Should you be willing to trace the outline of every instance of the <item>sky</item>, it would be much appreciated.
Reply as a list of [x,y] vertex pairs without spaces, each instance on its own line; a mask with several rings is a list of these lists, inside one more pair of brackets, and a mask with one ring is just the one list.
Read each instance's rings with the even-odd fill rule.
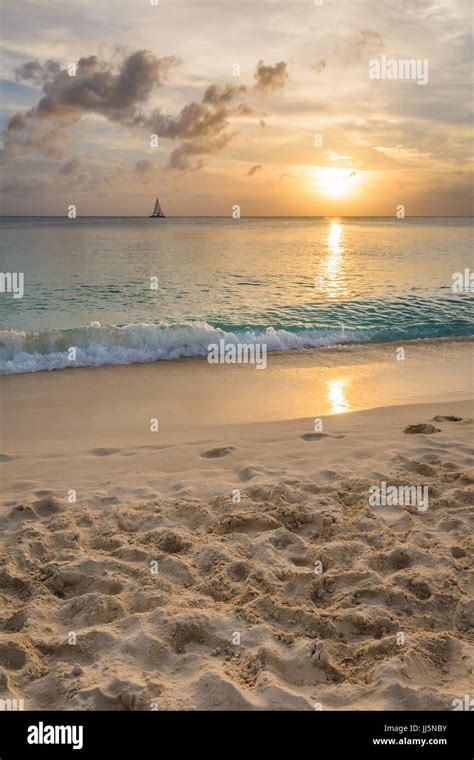
[[[21,0],[4,0],[1,21],[1,87],[2,171],[0,214],[64,215],[72,204],[80,215],[148,215],[158,194],[166,215],[230,216],[238,205],[242,216],[396,215],[401,206],[405,215],[451,216],[472,214],[472,13],[469,0],[213,0]],[[420,77],[394,78],[371,78],[373,62],[418,60]],[[428,75],[426,84],[419,83],[422,71]]]

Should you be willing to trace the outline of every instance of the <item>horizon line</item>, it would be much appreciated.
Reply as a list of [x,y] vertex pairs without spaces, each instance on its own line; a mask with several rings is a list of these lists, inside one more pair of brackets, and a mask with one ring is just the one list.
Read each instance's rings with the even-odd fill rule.
[[[286,218],[291,219],[303,218],[312,219],[316,218],[320,219],[329,218],[390,218],[397,219],[396,215],[391,214],[365,215],[334,214],[314,215],[244,215],[234,220],[231,215],[193,215],[183,214],[181,215],[166,215],[163,219],[202,218],[213,219],[217,218],[222,219],[231,219],[235,221],[242,219]],[[133,219],[142,219],[153,218],[148,215],[129,215],[83,214],[69,221],[75,221],[86,218]],[[403,221],[407,219],[426,218],[438,219],[447,218],[461,218],[470,219],[474,218],[474,214],[452,215],[447,214],[441,215],[431,215],[420,214],[416,215],[407,215],[397,221]],[[66,214],[0,214],[0,218],[68,218]]]

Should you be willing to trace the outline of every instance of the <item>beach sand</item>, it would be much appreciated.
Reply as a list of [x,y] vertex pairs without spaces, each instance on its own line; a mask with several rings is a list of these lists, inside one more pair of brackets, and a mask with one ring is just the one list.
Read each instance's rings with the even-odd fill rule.
[[[1,447],[0,697],[23,699],[27,709],[249,710],[340,709],[448,710],[473,689],[474,614],[470,517],[473,501],[473,412],[470,343],[409,345],[405,362],[396,361],[394,346],[274,355],[266,372],[252,367],[209,366],[202,360],[45,373],[0,378],[3,429]],[[369,504],[370,489],[383,483],[398,486],[428,486],[429,506]],[[416,424],[423,432],[404,432]],[[156,417],[158,433],[149,429]]]

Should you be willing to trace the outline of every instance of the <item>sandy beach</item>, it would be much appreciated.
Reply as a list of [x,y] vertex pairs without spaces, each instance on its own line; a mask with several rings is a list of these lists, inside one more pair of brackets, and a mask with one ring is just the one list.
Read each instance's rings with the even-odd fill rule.
[[[453,701],[472,691],[474,613],[469,519],[474,499],[470,343],[409,345],[405,363],[394,360],[394,346],[356,348],[348,356],[341,350],[274,355],[265,373],[250,367],[211,367],[201,360],[53,372],[0,378],[3,426],[1,460],[3,493],[0,517],[2,544],[0,636],[2,698],[24,699],[25,709],[204,710],[334,710],[341,709],[452,710]],[[427,504],[370,504],[370,493],[381,485],[426,488]]]
[[166,734],[208,752],[217,717],[241,751],[250,751],[245,713],[257,721],[266,751],[284,735],[340,755],[414,755],[463,759],[469,750],[467,722],[474,709],[474,221],[471,131],[472,57],[467,2],[302,2],[207,0],[61,3],[37,0],[5,9],[2,65],[0,232],[0,760],[80,749],[81,756],[143,754]]

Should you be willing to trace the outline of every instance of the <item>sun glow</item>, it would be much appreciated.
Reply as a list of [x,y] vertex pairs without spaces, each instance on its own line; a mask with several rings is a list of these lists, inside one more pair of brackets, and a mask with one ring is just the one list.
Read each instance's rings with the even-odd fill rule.
[[333,197],[339,197],[345,195],[354,189],[358,184],[360,180],[360,174],[352,169],[345,169],[322,167],[318,167],[312,171],[312,181],[313,187],[326,195]]

